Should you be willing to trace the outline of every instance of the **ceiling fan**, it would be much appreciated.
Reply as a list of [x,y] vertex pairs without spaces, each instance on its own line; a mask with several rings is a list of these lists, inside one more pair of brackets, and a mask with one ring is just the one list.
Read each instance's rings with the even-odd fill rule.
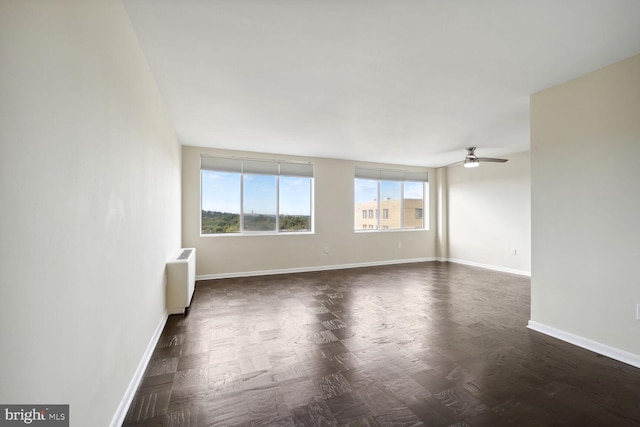
[[467,154],[464,160],[447,165],[446,167],[453,166],[461,163],[466,167],[470,168],[479,166],[480,162],[490,162],[503,163],[508,161],[508,159],[489,158],[481,157],[476,157],[475,152],[476,147],[469,147],[465,150],[467,150]]

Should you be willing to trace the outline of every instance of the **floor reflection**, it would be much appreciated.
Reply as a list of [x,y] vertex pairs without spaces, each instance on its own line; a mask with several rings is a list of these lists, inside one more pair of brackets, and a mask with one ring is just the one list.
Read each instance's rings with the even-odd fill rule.
[[356,269],[199,282],[188,315],[170,317],[130,409],[125,425],[219,426],[240,425],[365,425],[369,426],[440,425],[632,425],[640,423],[640,377],[639,370],[525,329],[529,316],[529,278],[453,264],[433,262]]

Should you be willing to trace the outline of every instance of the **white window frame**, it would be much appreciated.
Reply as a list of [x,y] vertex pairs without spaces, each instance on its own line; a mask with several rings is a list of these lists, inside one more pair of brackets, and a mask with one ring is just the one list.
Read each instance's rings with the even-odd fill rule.
[[[427,172],[415,172],[402,170],[380,169],[374,169],[355,167],[354,188],[356,179],[377,181],[377,198],[376,196],[377,207],[373,209],[376,211],[376,228],[366,229],[366,233],[375,232],[412,231],[425,231],[429,230],[428,218],[425,214],[425,209],[428,209],[429,203],[429,184]],[[381,203],[381,181],[398,181],[401,183],[400,190],[400,228],[390,228],[381,226],[381,221],[383,215],[377,215],[382,208]],[[423,184],[422,201],[422,227],[405,227],[405,212],[404,205],[405,201],[404,192],[404,187],[406,182],[419,182]],[[357,228],[354,222],[354,232],[359,233],[365,232],[366,227]],[[354,213],[356,208],[354,196]]]
[[[201,154],[200,181],[200,209],[199,232],[201,237],[220,236],[273,235],[289,235],[314,234],[314,221],[315,217],[314,210],[314,165],[310,162],[302,162],[235,157],[220,156]],[[240,198],[239,231],[230,233],[202,233],[203,191],[202,177],[205,170],[223,172],[238,173],[240,177]],[[244,229],[245,214],[244,209],[244,175],[255,175],[276,176],[276,197],[275,230],[253,231]],[[280,177],[298,177],[310,179],[310,197],[309,230],[280,230]]]

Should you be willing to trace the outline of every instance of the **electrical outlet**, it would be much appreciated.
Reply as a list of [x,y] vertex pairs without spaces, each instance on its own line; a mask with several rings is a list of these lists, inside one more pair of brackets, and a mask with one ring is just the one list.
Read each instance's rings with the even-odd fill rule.
[[402,248],[402,244],[401,242],[397,242],[397,248],[400,249]]
[[517,255],[517,251],[516,248],[510,248],[509,250],[509,254],[513,256],[516,256]]
[[325,254],[329,254],[330,252],[330,248],[329,246],[325,246],[324,248],[324,252]]

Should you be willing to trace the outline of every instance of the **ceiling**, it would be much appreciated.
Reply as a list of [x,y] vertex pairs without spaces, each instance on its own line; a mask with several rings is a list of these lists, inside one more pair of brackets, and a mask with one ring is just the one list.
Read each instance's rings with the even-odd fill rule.
[[123,0],[181,142],[185,145],[434,167],[462,160],[467,146],[478,146],[476,154],[483,157],[506,155],[529,150],[529,95],[640,52],[640,0],[261,0]]

